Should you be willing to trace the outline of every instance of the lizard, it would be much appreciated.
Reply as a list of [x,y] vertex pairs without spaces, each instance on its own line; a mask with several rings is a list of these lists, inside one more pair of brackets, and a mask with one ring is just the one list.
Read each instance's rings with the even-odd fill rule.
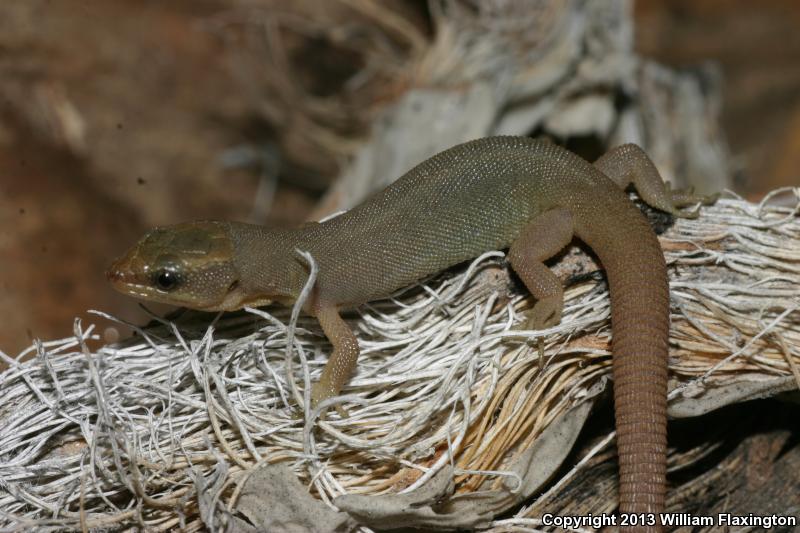
[[[452,147],[420,163],[383,190],[349,211],[323,222],[308,222],[295,229],[277,228],[226,221],[196,221],[154,228],[110,267],[106,275],[116,289],[133,296],[208,311],[227,311],[273,303],[294,304],[310,274],[295,250],[310,252],[318,267],[317,277],[303,310],[317,319],[334,349],[311,396],[314,403],[338,395],[355,371],[359,350],[358,340],[339,312],[388,295],[423,278],[491,250],[508,248],[508,262],[536,300],[527,322],[535,329],[550,327],[560,322],[563,306],[563,287],[544,262],[566,247],[575,235],[594,251],[605,270],[610,290],[611,306],[614,405],[620,475],[619,508],[622,513],[658,513],[664,510],[666,487],[666,415],[668,363],[669,295],[666,265],[658,239],[641,211],[630,200],[625,190],[631,184],[645,203],[678,217],[696,217],[700,208],[685,212],[681,207],[714,202],[713,198],[670,189],[644,151],[633,143],[613,148],[592,164],[552,142],[523,137],[501,136],[475,140]],[[623,530],[659,531],[656,524]]]

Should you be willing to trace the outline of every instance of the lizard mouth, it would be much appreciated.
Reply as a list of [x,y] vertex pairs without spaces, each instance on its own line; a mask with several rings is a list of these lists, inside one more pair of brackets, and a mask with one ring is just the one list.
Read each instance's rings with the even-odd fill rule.
[[158,298],[157,291],[147,285],[134,282],[131,275],[127,273],[123,270],[117,269],[112,266],[106,273],[107,278],[114,288],[121,293],[140,298],[149,299]]
[[132,296],[145,299],[150,299],[172,304],[177,305],[172,299],[166,297],[166,293],[157,289],[146,283],[142,283],[140,279],[136,275],[127,265],[127,258],[123,257],[113,262],[106,272],[106,278],[117,291]]

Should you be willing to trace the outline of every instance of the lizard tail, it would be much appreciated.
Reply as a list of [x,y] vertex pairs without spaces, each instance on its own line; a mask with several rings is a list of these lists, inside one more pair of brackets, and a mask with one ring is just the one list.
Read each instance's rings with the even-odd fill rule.
[[[631,205],[630,210],[623,208],[625,223],[623,230],[611,236],[595,234],[585,240],[598,254],[607,273],[611,295],[614,402],[620,475],[619,501],[621,513],[630,513],[628,526],[621,527],[620,532],[660,532],[658,513],[664,511],[666,487],[666,409],[668,362],[669,296],[665,261],[658,240],[643,215]],[[591,240],[603,240],[602,246],[593,247]],[[629,243],[638,243],[634,248]]]

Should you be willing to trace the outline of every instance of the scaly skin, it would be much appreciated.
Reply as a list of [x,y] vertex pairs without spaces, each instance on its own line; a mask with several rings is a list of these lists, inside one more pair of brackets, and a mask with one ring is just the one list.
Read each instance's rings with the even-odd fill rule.
[[[676,207],[707,198],[670,194],[647,156],[635,145],[626,145],[611,151],[593,165],[551,143],[516,137],[495,137],[468,142],[445,151],[416,166],[382,192],[344,214],[323,223],[311,223],[290,231],[231,222],[191,222],[153,230],[109,269],[108,276],[116,288],[131,295],[203,310],[231,310],[276,300],[287,305],[294,302],[308,277],[307,267],[294,250],[310,251],[320,270],[306,312],[316,316],[335,349],[312,395],[315,402],[338,394],[351,377],[358,355],[358,342],[338,311],[387,295],[422,278],[488,251],[508,247],[511,265],[537,300],[530,319],[536,328],[558,323],[564,298],[558,279],[542,264],[577,236],[595,251],[607,272],[612,302],[614,396],[620,469],[620,511],[628,513],[657,513],[663,511],[666,486],[666,409],[669,294],[666,267],[658,240],[641,213],[622,190],[632,181],[647,204],[683,217]],[[626,531],[659,531],[657,526]]]

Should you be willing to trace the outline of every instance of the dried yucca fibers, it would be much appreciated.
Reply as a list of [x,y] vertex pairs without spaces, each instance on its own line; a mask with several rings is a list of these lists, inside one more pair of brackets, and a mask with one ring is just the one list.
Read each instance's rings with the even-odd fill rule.
[[[0,522],[5,530],[95,527],[198,530],[250,525],[228,512],[236,510],[267,530],[292,521],[313,529],[356,530],[363,524],[415,524],[441,528],[476,527],[499,531],[512,526],[536,527],[544,503],[596,513],[614,510],[613,497],[572,502],[558,490],[590,460],[586,457],[560,481],[545,484],[569,450],[610,372],[609,298],[602,277],[590,273],[598,267],[584,253],[573,247],[553,266],[567,282],[565,313],[561,325],[539,333],[518,330],[531,299],[510,281],[500,252],[486,254],[476,261],[388,299],[362,306],[347,319],[358,333],[362,354],[357,375],[341,400],[350,416],[343,420],[331,409],[322,421],[306,409],[309,384],[318,378],[330,348],[315,321],[286,309],[271,308],[215,317],[192,312],[138,331],[140,335],[92,353],[83,344],[93,329],[76,327],[76,338],[32,345],[39,357],[21,363],[4,356],[11,368],[0,376]],[[749,204],[737,199],[722,199],[695,220],[680,220],[660,237],[670,270],[672,308],[670,413],[674,417],[690,416],[742,400],[798,388],[800,381],[800,191],[793,189],[794,209]],[[305,489],[351,513],[357,520],[316,503]],[[493,517],[524,500],[533,504],[498,522]],[[606,448],[613,434],[594,445],[595,453]],[[534,502],[529,496],[551,488]]]

